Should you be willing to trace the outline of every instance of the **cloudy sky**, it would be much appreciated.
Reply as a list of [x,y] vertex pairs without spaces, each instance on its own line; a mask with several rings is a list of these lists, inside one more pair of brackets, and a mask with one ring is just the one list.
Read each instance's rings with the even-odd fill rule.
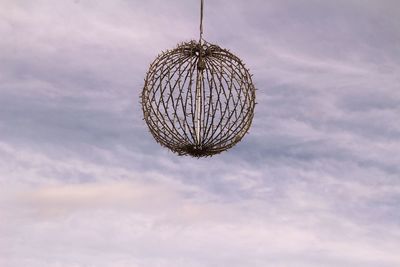
[[149,133],[142,117],[139,97],[147,68],[159,52],[198,37],[199,1],[195,0],[74,0],[0,0],[0,266],[5,267],[244,267],[338,267],[400,267],[400,2],[396,0],[295,0],[205,1],[205,39],[229,49],[243,59],[254,75],[258,103],[252,128],[243,141],[229,151],[211,158],[197,159],[177,156],[158,145]]

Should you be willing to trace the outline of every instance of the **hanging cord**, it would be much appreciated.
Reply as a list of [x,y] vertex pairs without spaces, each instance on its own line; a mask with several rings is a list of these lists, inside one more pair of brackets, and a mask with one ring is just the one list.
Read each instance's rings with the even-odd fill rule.
[[203,14],[204,4],[204,0],[201,0],[200,15],[200,36],[199,43],[201,44],[203,32]]
[[203,14],[204,4],[204,0],[200,0],[201,5],[200,8],[200,28],[199,47],[199,59],[197,65],[198,69],[200,70],[204,70],[205,68],[205,64],[203,58],[203,41],[204,41],[202,36],[203,34]]

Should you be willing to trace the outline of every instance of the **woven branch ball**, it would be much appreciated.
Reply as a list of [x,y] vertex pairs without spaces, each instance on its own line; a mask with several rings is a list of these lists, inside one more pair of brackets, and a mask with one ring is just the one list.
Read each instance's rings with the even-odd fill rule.
[[254,114],[255,100],[255,90],[250,73],[241,60],[229,51],[218,46],[204,42],[192,41],[178,45],[175,49],[164,52],[155,59],[148,71],[141,97],[144,119],[156,141],[179,155],[190,155],[194,157],[205,157],[220,153],[230,148],[240,141],[250,128]]

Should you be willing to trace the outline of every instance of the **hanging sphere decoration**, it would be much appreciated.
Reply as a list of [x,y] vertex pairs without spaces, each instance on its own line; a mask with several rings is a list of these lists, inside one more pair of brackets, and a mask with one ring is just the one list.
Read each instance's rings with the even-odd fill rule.
[[250,73],[241,60],[229,51],[218,46],[207,42],[200,38],[200,42],[192,41],[180,44],[174,49],[164,52],[157,57],[151,65],[147,73],[141,99],[144,118],[151,133],[157,142],[179,155],[189,155],[195,157],[205,157],[220,153],[232,147],[241,140],[250,128],[254,114],[255,100],[255,90]]

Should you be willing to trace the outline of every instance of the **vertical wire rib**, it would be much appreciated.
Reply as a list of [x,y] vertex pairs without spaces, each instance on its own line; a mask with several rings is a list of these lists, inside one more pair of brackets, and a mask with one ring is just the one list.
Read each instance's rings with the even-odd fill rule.
[[202,146],[201,141],[202,123],[202,110],[203,112],[202,104],[204,103],[203,99],[203,92],[204,88],[203,83],[204,78],[203,75],[203,64],[204,66],[203,57],[203,47],[202,43],[203,27],[203,18],[204,0],[200,0],[200,25],[199,29],[200,31],[199,42],[198,61],[196,81],[196,94],[195,92],[196,104],[195,108],[196,116],[196,147],[201,148]]
[[196,102],[195,106],[196,114],[196,145],[201,148],[201,140],[202,122],[202,104],[203,78],[203,71],[198,69],[197,71],[196,82],[196,94],[195,92]]

